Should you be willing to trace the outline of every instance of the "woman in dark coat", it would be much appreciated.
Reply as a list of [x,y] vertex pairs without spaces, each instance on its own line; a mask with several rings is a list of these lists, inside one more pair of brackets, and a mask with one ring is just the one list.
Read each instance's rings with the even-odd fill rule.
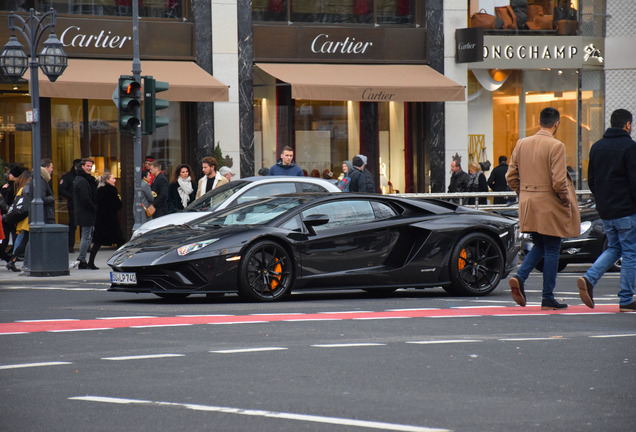
[[168,208],[171,213],[184,209],[189,204],[195,200],[197,184],[192,172],[191,167],[187,164],[179,164],[174,171],[173,179],[168,188]]
[[122,203],[117,188],[115,187],[116,179],[110,172],[105,172],[98,180],[99,182],[97,190],[97,207],[94,231],[92,239],[93,243],[88,264],[90,268],[95,267],[94,261],[97,253],[101,246],[105,245],[109,246],[115,243],[119,248],[124,241],[118,218],[118,212],[122,207]]

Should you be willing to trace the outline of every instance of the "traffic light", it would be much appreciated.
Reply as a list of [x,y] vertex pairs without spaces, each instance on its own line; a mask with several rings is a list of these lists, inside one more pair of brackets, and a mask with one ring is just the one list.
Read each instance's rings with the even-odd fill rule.
[[144,122],[143,126],[144,134],[153,134],[156,128],[169,125],[169,117],[157,116],[156,111],[168,108],[169,106],[169,100],[155,98],[157,93],[169,90],[169,83],[155,80],[152,76],[144,76]]
[[135,80],[133,76],[121,75],[119,79],[118,90],[118,120],[120,132],[125,132],[134,133],[136,128],[141,124],[141,86],[140,82]]

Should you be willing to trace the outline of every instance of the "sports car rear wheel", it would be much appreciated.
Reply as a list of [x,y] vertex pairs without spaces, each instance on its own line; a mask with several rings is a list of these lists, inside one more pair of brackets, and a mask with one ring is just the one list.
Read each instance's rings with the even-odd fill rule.
[[451,286],[444,289],[448,292],[457,295],[481,296],[486,295],[493,291],[499,283],[503,272],[504,260],[503,254],[499,246],[493,238],[483,233],[472,233],[461,238],[455,246],[451,255],[449,265]]
[[270,241],[262,241],[251,246],[241,260],[239,271],[239,294],[250,299],[264,302],[278,300],[290,291],[293,283],[293,272],[291,258],[285,249],[277,243]]

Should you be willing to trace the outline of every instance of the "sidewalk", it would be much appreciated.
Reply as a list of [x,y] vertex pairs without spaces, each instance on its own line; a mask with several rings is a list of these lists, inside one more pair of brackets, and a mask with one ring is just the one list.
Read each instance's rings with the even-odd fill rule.
[[[114,253],[116,249],[115,247],[106,248],[102,247],[98,252],[95,260],[95,264],[100,270],[80,270],[76,267],[69,270],[70,274],[65,276],[52,276],[44,277],[27,275],[21,272],[14,272],[6,268],[6,261],[0,261],[0,282],[14,281],[23,283],[26,281],[37,282],[46,280],[56,284],[67,282],[96,281],[110,282],[110,268],[106,263]],[[78,254],[77,250],[69,255],[68,261],[72,262],[76,261]],[[22,268],[23,262],[19,260],[16,265],[18,269]]]

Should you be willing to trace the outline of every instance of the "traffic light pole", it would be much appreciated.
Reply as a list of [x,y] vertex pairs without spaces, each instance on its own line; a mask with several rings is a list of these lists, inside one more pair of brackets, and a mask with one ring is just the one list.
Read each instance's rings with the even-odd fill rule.
[[[134,220],[133,230],[138,229],[141,224],[142,218],[142,209],[141,204],[142,200],[141,179],[141,162],[142,164],[141,147],[142,128],[141,123],[135,128],[134,135],[134,208],[133,210]],[[141,66],[139,50],[139,8],[137,0],[132,0],[133,14],[133,45],[134,49],[133,56],[132,71],[133,77],[136,82],[141,82]],[[141,105],[136,110],[136,117],[141,119]]]

